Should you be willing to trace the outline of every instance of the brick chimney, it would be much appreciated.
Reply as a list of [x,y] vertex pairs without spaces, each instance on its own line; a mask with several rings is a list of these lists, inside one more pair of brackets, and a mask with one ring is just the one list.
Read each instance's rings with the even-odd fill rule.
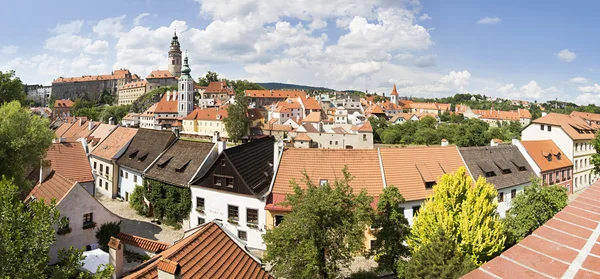
[[162,258],[158,264],[158,279],[181,279],[181,268],[178,262],[177,262]]
[[124,249],[123,245],[120,240],[112,236],[108,244],[109,248],[109,263],[114,267],[114,271],[111,275],[111,279],[121,278],[123,273],[124,261]]
[[42,158],[40,166],[40,173],[39,182],[40,184],[49,176],[52,171],[51,165],[51,161],[49,160],[43,160]]

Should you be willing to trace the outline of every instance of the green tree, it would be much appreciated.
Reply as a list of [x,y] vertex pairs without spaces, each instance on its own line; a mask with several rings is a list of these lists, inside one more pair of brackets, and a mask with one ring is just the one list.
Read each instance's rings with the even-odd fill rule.
[[130,194],[129,204],[139,215],[146,216],[148,215],[148,209],[145,203],[144,198],[144,193],[147,192],[145,188],[144,187],[140,185],[136,185],[131,195]]
[[101,249],[107,252],[108,252],[108,244],[110,240],[110,237],[115,237],[119,234],[120,230],[120,222],[109,222],[102,224],[96,233],[96,238],[98,239],[98,243]]
[[55,279],[110,279],[114,268],[109,264],[103,264],[98,267],[95,274],[91,276],[88,272],[81,271],[85,257],[83,254],[84,249],[77,249],[72,246],[65,250],[63,249],[59,250],[59,260],[57,264],[49,267],[48,270],[48,277]]
[[456,139],[455,140],[455,144],[465,147],[472,146],[485,146],[488,142],[485,133],[489,128],[489,124],[484,121],[477,119],[472,118],[467,120],[463,121],[459,128]]
[[404,215],[403,209],[399,206],[405,201],[397,188],[393,186],[387,186],[383,191],[379,198],[377,205],[377,213],[374,218],[372,227],[376,228],[375,235],[376,239],[374,252],[380,269],[390,271],[395,271],[397,262],[400,258],[409,256],[410,252],[407,247],[403,243],[410,232],[410,227],[407,220]]
[[563,209],[568,204],[568,195],[565,187],[557,185],[543,186],[540,179],[534,179],[531,185],[526,187],[522,193],[517,195],[511,202],[511,207],[504,221],[505,223],[504,227],[507,238],[507,246],[512,246],[530,234]]
[[17,77],[15,77],[15,72],[13,71],[4,72],[0,71],[0,105],[14,101],[19,101],[22,105],[26,98],[26,95],[22,81]]
[[24,178],[28,175],[25,171],[39,165],[47,149],[51,144],[55,134],[48,128],[49,122],[45,119],[31,113],[28,109],[22,108],[18,101],[13,101],[0,106],[0,176],[4,175],[9,178],[12,178],[22,191],[27,191],[32,185]]
[[53,108],[56,100],[56,96],[55,95],[51,95],[49,99],[48,100],[48,106],[49,108]]
[[470,257],[475,264],[479,265],[501,253],[504,247],[505,237],[503,233],[503,225],[496,212],[497,204],[494,200],[497,194],[492,184],[487,183],[485,179],[481,176],[474,184],[467,174],[465,168],[461,167],[454,173],[443,175],[437,185],[433,189],[433,195],[428,198],[414,220],[411,235],[408,240],[409,246],[416,252],[425,244],[431,243],[431,238],[440,228],[447,232],[449,237],[456,243],[460,252]]
[[228,116],[224,120],[225,128],[227,132],[229,139],[236,142],[240,140],[249,134],[249,127],[250,123],[247,115],[248,105],[248,98],[243,94],[236,94],[234,104],[230,104],[227,108],[227,112]]
[[146,188],[151,190],[146,193],[146,197],[152,205],[154,214],[159,220],[164,220],[166,224],[176,227],[180,227],[179,222],[188,217],[192,206],[191,196],[191,192],[190,188],[184,188],[178,187],[154,180],[150,179],[146,179],[143,183],[147,183]]
[[592,171],[596,174],[600,174],[600,133],[597,133],[593,139],[592,139],[591,143],[595,150],[595,154],[592,154],[591,161],[594,167]]
[[442,279],[453,279],[458,278],[475,269],[476,266],[469,257],[461,252],[452,238],[445,233],[443,229],[440,229],[432,235],[430,242],[421,246],[419,250],[415,252],[407,263],[400,263],[399,272],[404,273],[404,278]]
[[402,136],[400,132],[396,130],[392,129],[388,130],[385,130],[382,134],[382,142],[385,144],[395,144],[399,143]]
[[228,85],[232,85],[234,89],[236,94],[243,94],[245,90],[264,90],[265,88],[255,83],[251,82],[247,80],[231,80],[233,81],[228,81]]
[[219,81],[218,75],[216,72],[208,71],[206,75],[205,76],[198,79],[198,84],[201,86],[207,86],[211,83],[209,82],[214,82]]
[[106,106],[102,108],[102,111],[99,117],[102,122],[104,123],[108,123],[108,120],[109,121],[111,117],[113,121],[113,124],[118,124],[121,120],[127,114],[130,109],[130,105],[122,105],[118,106]]
[[291,279],[300,278],[338,278],[340,269],[347,266],[354,255],[364,250],[364,231],[372,217],[372,209],[370,205],[372,199],[363,189],[358,195],[354,194],[349,184],[353,179],[345,167],[343,171],[343,178],[335,181],[333,186],[328,183],[322,186],[314,184],[305,173],[303,181],[307,186],[305,190],[301,189],[295,181],[291,182],[295,192],[286,196],[286,200],[282,205],[292,207],[292,212],[287,215],[281,224],[272,230],[268,230],[264,236],[267,249],[265,253],[264,261],[273,264],[272,273],[278,277]]

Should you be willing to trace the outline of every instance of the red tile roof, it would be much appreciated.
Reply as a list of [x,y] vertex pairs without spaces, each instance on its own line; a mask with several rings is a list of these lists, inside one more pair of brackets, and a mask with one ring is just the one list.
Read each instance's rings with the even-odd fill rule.
[[177,114],[178,112],[178,103],[177,99],[178,93],[177,91],[166,91],[161,98],[161,99],[154,110],[155,113],[173,113]]
[[312,110],[320,110],[321,108],[321,107],[318,101],[313,97],[306,97],[306,95],[300,95],[301,102],[302,102],[305,108],[305,109]]
[[582,193],[564,209],[526,238],[497,257],[461,278],[600,278],[600,181],[597,181]]
[[26,201],[33,197],[38,200],[44,200],[44,204],[45,203],[49,205],[53,199],[56,200],[57,204],[61,201],[72,188],[77,184],[64,176],[53,170],[50,175],[40,184],[36,185],[28,195],[25,200]]
[[589,113],[583,112],[574,111],[569,115],[579,117],[586,120],[594,121],[599,122],[600,120],[600,114]]
[[81,143],[79,142],[68,142],[66,143],[58,143],[54,144],[48,149],[44,160],[49,160],[51,168],[63,176],[72,181],[81,183],[86,182],[94,181],[88,159]]
[[[71,124],[69,128],[60,135],[58,135],[58,129],[57,132],[57,136],[65,138],[69,141],[73,141],[77,139],[83,138],[87,138],[91,134],[93,133],[95,129],[99,126],[100,122],[96,122],[87,120],[88,119],[84,117],[80,117],[75,119],[77,120]],[[62,125],[59,129],[63,129]],[[90,127],[90,122],[91,124],[91,130]]]
[[[551,140],[537,140],[533,141],[523,141],[521,142],[523,146],[531,157],[541,170],[543,172],[568,167],[572,167],[573,164],[560,148]],[[548,156],[552,156],[551,161],[548,161]],[[560,154],[560,159],[558,158],[558,154]]]
[[232,88],[227,87],[227,82],[225,81],[214,81],[209,83],[205,90],[205,93],[228,93],[228,95],[234,95],[234,92]]
[[158,269],[168,272],[180,273],[182,279],[195,278],[218,278],[222,279],[235,278],[254,279],[263,278],[268,279],[273,278],[261,265],[259,261],[250,254],[242,244],[215,222],[210,222],[201,226],[193,233],[152,258],[124,278],[149,279],[158,279]]
[[119,127],[113,132],[92,151],[91,154],[92,155],[103,158],[107,160],[112,160],[116,156],[118,151],[124,148],[126,144],[128,144],[135,135],[139,129],[122,127]]
[[156,108],[158,105],[158,103],[156,103],[154,104],[148,108],[145,112],[140,115],[141,116],[154,116],[154,111],[155,113]]
[[296,141],[311,141],[312,139],[305,133],[300,133],[293,139]]
[[147,77],[147,79],[153,79],[166,78],[170,78],[174,79],[175,77],[167,70],[153,70]]
[[290,97],[295,98],[300,96],[304,96],[307,94],[303,91],[299,91],[279,90],[246,90],[245,92],[246,96],[254,98],[288,98]]
[[60,77],[54,80],[53,83],[72,82],[83,82],[103,80],[112,80],[121,79],[125,78],[127,74],[130,74],[129,70],[124,69],[126,70],[115,70],[112,74],[106,75],[93,75],[95,76],[90,75],[78,77]]
[[226,109],[220,108],[206,108],[204,109],[196,109],[183,119],[184,120],[206,120],[221,121],[226,118],[227,118],[228,114]]
[[131,82],[126,84],[121,88],[122,90],[136,88],[145,87],[147,85],[147,81],[146,80],[142,80],[142,81]]
[[396,88],[396,85],[394,84],[391,94],[393,96],[397,96],[399,95]]
[[312,123],[321,121],[321,113],[319,112],[311,112],[310,114],[306,116],[307,117],[303,119],[303,122],[308,123]]
[[55,107],[69,107],[69,108],[73,106],[73,101],[67,99],[63,99],[61,100],[56,100],[54,106]]
[[562,114],[554,113],[550,113],[532,121],[532,123],[545,124],[560,126],[571,138],[575,140],[586,139],[590,139],[594,138],[594,134],[595,132],[594,128],[588,125],[586,121],[579,117]]
[[162,242],[152,240],[138,236],[133,235],[121,232],[116,236],[122,243],[129,245],[140,248],[144,250],[150,251],[154,253],[162,252],[168,248],[170,244]]

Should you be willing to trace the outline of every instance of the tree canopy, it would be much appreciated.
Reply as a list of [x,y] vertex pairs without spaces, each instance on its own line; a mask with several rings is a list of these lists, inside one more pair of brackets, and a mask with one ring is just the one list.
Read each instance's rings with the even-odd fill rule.
[[13,101],[19,101],[23,105],[26,99],[26,95],[22,81],[17,77],[15,77],[15,72],[13,71],[4,72],[0,71],[0,105]]
[[204,77],[202,77],[198,78],[198,85],[201,86],[208,86],[210,83],[211,82],[219,81],[218,73],[210,71],[208,71]]
[[533,232],[560,211],[567,205],[568,199],[566,188],[558,185],[550,185],[543,186],[540,179],[534,179],[530,186],[525,187],[524,191],[516,196],[511,202],[511,207],[504,221],[505,233],[507,237],[507,246],[512,246]]
[[24,178],[28,175],[25,171],[39,165],[47,149],[51,144],[55,134],[48,127],[48,120],[32,113],[27,109],[22,107],[18,101],[13,101],[0,106],[0,176],[4,175],[9,178],[14,179],[14,183],[22,190],[28,190],[32,185]]
[[225,128],[228,134],[228,138],[234,141],[238,141],[249,134],[250,123],[247,116],[248,106],[248,98],[243,94],[236,94],[235,102],[227,107],[227,112],[228,116],[224,120]]
[[456,173],[444,174],[437,185],[433,186],[433,195],[428,198],[415,218],[408,242],[409,246],[416,252],[424,245],[432,242],[432,238],[441,227],[457,245],[459,251],[469,257],[477,266],[493,258],[503,251],[505,239],[503,232],[503,225],[496,212],[497,204],[494,200],[497,194],[492,184],[487,183],[485,179],[481,177],[473,184],[471,177],[467,175],[465,167],[460,167]]
[[264,237],[267,249],[265,253],[264,261],[273,264],[272,272],[275,276],[289,279],[300,278],[338,278],[340,269],[348,265],[353,256],[364,250],[364,232],[372,217],[371,198],[364,189],[358,194],[354,194],[349,184],[352,180],[350,173],[344,167],[343,177],[332,184],[315,185],[305,173],[303,181],[306,185],[304,191],[295,181],[291,182],[295,193],[287,195],[283,205],[291,207],[292,211],[286,215],[282,223],[273,229],[267,231]]

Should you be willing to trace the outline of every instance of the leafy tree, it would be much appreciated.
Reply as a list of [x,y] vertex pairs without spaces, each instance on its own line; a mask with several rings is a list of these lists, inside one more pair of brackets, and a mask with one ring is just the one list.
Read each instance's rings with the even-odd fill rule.
[[507,246],[512,246],[533,232],[565,207],[568,201],[567,189],[559,185],[543,186],[540,179],[534,179],[531,185],[525,188],[523,192],[515,197],[511,202],[511,208],[504,220],[505,223],[504,227],[507,238]]
[[382,142],[385,144],[394,144],[399,143],[402,136],[400,132],[396,130],[387,130],[383,132],[382,137]]
[[144,112],[155,103],[160,101],[161,97],[163,96],[165,92],[170,91],[174,91],[178,90],[177,86],[171,86],[167,87],[162,87],[154,89],[150,91],[139,97],[132,103],[130,108],[130,112],[138,113],[142,113]]
[[102,108],[100,107],[92,107],[88,108],[83,108],[76,110],[75,111],[75,115],[78,117],[86,117],[87,119],[96,121],[100,120],[100,116],[102,112]]
[[104,89],[101,94],[99,98],[99,104],[113,105],[116,101],[116,98],[105,89]]
[[25,93],[23,84],[19,78],[15,76],[15,72],[13,71],[4,72],[0,71],[0,105],[14,101],[19,101],[22,105],[26,98],[26,93]]
[[438,229],[432,236],[430,242],[421,246],[419,250],[414,253],[408,263],[401,263],[399,272],[404,273],[404,278],[443,279],[453,279],[458,278],[476,268],[476,266],[469,257],[461,252],[458,248],[452,237],[446,234],[443,229]]
[[349,279],[378,279],[380,278],[375,272],[369,271],[359,271],[350,275]]
[[228,81],[228,85],[232,85],[234,89],[236,94],[243,94],[245,90],[264,90],[265,88],[255,83],[251,82],[247,80],[230,80],[232,81]]
[[234,104],[230,104],[227,108],[228,117],[224,119],[225,128],[227,132],[229,139],[236,142],[240,140],[249,134],[249,120],[247,116],[248,104],[248,98],[243,94],[236,94],[235,100]]
[[146,198],[150,201],[154,210],[155,217],[161,220],[164,220],[166,224],[176,227],[181,227],[177,224],[188,217],[192,206],[191,195],[191,190],[188,188],[175,187],[152,179],[147,179],[143,182],[147,184],[147,189],[152,189],[146,194]]
[[132,207],[139,215],[146,216],[148,215],[148,209],[146,206],[144,199],[144,193],[148,191],[142,186],[138,185],[136,185],[130,197],[129,202],[130,207]]
[[110,240],[110,237],[115,237],[119,234],[120,230],[120,222],[109,222],[102,224],[96,233],[96,238],[98,239],[98,243],[101,249],[107,252],[108,250],[108,244]]
[[209,82],[214,82],[219,81],[218,75],[216,72],[208,71],[206,75],[205,76],[198,79],[198,84],[201,86],[207,86],[211,83]]
[[591,143],[594,148],[596,152],[593,155],[592,153],[591,162],[594,166],[593,171],[596,174],[600,174],[600,133],[597,133],[593,139],[592,139]]
[[95,274],[91,276],[88,272],[81,271],[85,257],[83,254],[84,249],[77,249],[72,246],[65,250],[63,249],[59,250],[59,260],[57,264],[49,267],[48,276],[54,279],[70,279],[74,278],[81,279],[109,279],[114,269],[111,264],[103,264],[98,267]]
[[130,109],[131,105],[122,105],[118,106],[104,106],[100,115],[100,120],[104,123],[108,123],[111,117],[112,119],[114,124],[118,124],[121,120],[127,114]]
[[488,141],[484,134],[489,128],[489,124],[484,121],[475,118],[466,120],[459,126],[459,130],[457,134],[457,138],[455,139],[455,143],[460,146],[482,146],[487,145]]
[[291,182],[295,192],[286,196],[286,200],[282,205],[292,207],[292,212],[288,214],[280,225],[266,232],[264,238],[267,248],[264,261],[273,264],[272,273],[278,277],[291,279],[298,278],[337,278],[341,268],[348,265],[354,255],[364,249],[364,231],[372,217],[372,209],[370,205],[372,199],[363,189],[358,195],[353,193],[350,183],[352,178],[346,167],[342,170],[343,178],[335,181],[333,185],[327,183],[323,186],[315,185],[305,172],[303,181],[307,186],[305,190],[301,189],[295,181]]
[[48,106],[49,108],[53,108],[56,100],[56,96],[55,95],[51,95],[49,99],[48,100]]
[[409,246],[416,252],[424,245],[432,242],[432,237],[440,228],[447,232],[449,237],[456,243],[460,252],[470,257],[475,264],[479,265],[501,253],[504,247],[505,237],[503,233],[503,225],[496,212],[497,204],[494,200],[497,194],[492,184],[487,183],[485,179],[481,176],[474,184],[467,174],[465,168],[461,167],[454,173],[443,175],[438,184],[434,186],[433,195],[428,198],[415,218],[408,242]]
[[14,179],[14,183],[23,191],[27,191],[32,185],[25,179],[27,170],[39,165],[47,149],[51,144],[54,137],[53,132],[48,128],[49,122],[45,119],[31,113],[28,109],[22,108],[18,101],[13,101],[0,106],[0,176],[5,175],[6,177]]
[[379,268],[383,270],[394,271],[397,261],[403,257],[407,257],[410,253],[407,247],[403,243],[410,232],[410,227],[402,209],[400,206],[405,201],[397,188],[393,186],[387,186],[383,191],[379,198],[377,205],[377,214],[374,218],[372,227],[378,228],[375,233],[376,238],[374,251],[376,255],[375,259],[379,263]]

